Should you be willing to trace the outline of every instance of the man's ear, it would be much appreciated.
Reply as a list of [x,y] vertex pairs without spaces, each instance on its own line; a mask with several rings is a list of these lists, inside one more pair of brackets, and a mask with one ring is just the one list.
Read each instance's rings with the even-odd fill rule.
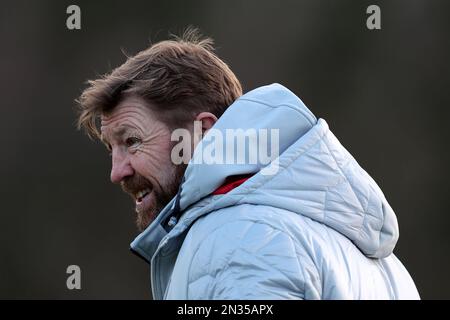
[[204,136],[208,130],[213,127],[213,126],[217,121],[218,120],[216,116],[213,114],[209,112],[201,112],[196,116],[195,121],[200,121],[202,124],[202,132]]

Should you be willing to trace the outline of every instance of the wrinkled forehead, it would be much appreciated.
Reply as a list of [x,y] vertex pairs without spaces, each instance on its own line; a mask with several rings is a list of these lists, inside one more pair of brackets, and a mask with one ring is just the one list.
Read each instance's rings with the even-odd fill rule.
[[112,123],[120,121],[125,121],[129,119],[133,120],[147,119],[150,115],[150,110],[142,101],[138,100],[127,99],[118,104],[116,107],[109,111],[102,113],[100,117],[101,123],[102,126],[106,126]]
[[129,129],[143,129],[150,121],[150,114],[148,108],[137,101],[124,101],[116,106],[113,110],[100,114],[100,128],[102,139],[112,134],[116,135],[120,134]]

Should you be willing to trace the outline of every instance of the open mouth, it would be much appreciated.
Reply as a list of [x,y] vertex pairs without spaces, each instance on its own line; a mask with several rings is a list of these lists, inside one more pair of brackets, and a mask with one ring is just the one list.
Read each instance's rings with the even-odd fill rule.
[[144,198],[149,194],[150,194],[151,190],[147,188],[147,189],[142,190],[137,193],[136,193],[135,197],[136,201],[136,204],[141,204]]

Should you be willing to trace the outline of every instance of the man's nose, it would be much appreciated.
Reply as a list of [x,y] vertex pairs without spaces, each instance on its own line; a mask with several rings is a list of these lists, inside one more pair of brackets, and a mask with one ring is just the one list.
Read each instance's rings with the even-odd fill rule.
[[112,167],[110,177],[112,183],[116,183],[117,184],[121,182],[124,178],[134,175],[134,171],[128,159],[126,156],[113,151],[112,156]]

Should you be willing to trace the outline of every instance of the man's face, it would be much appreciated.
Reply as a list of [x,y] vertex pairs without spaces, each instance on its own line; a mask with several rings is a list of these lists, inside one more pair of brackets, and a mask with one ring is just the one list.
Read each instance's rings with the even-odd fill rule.
[[122,189],[132,197],[135,202],[137,216],[136,221],[138,229],[142,231],[150,224],[169,201],[175,196],[185,170],[185,166],[177,166],[172,163],[170,157],[172,143],[170,139],[171,133],[165,124],[157,120],[146,101],[136,96],[132,96],[123,98],[111,112],[101,115],[101,138],[111,152],[112,162],[111,181],[121,185]]

